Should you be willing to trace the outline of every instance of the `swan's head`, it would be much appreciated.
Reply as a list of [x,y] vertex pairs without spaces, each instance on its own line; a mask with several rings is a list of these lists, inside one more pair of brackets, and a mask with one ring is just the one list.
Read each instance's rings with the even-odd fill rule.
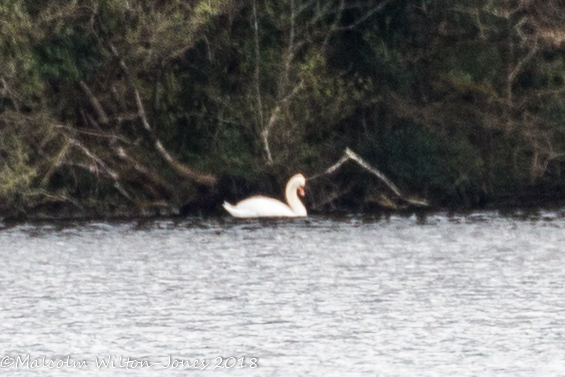
[[289,183],[292,183],[294,187],[298,190],[299,195],[304,197],[305,196],[305,192],[304,188],[306,183],[306,181],[305,177],[301,174],[296,174],[296,175],[292,177]]

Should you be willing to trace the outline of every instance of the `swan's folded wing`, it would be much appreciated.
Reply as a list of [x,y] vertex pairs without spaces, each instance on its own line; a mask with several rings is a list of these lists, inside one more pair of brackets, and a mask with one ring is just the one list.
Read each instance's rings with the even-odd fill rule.
[[244,209],[238,209],[237,207],[233,206],[227,202],[224,202],[223,207],[225,210],[233,216],[239,218],[256,217],[253,213],[248,211]]
[[[277,200],[268,197],[256,196],[239,202],[236,206],[232,206],[227,203],[224,202],[224,207],[231,214],[236,217],[295,217],[296,215],[287,205]],[[225,206],[228,204],[229,207]]]

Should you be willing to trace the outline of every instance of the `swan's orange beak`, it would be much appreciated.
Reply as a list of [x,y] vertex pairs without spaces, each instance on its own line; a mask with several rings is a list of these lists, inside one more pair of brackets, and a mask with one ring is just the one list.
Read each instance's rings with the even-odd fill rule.
[[299,195],[304,197],[305,195],[305,191],[303,187],[300,187],[299,190]]

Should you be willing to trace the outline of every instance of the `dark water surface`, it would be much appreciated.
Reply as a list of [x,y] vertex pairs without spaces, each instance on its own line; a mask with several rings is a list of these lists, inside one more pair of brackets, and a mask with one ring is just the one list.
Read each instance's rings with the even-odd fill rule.
[[[312,217],[297,220],[239,221],[231,219],[195,219],[121,223],[31,224],[0,229],[0,342],[2,375],[22,376],[420,376],[565,376],[565,213],[557,211],[530,216],[500,216],[497,212],[454,216],[436,215],[423,219],[396,217],[382,220],[356,216],[339,218]],[[111,358],[112,366],[96,365]]]

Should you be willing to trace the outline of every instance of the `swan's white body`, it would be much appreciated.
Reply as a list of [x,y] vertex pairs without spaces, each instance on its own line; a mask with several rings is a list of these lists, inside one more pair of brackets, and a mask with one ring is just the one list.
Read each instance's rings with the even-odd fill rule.
[[301,174],[297,174],[291,178],[287,184],[285,192],[288,205],[285,204],[278,200],[262,196],[255,196],[241,201],[234,206],[224,201],[223,207],[233,216],[240,218],[269,217],[303,217],[307,216],[307,211],[297,195],[297,190],[304,196],[305,177]]

